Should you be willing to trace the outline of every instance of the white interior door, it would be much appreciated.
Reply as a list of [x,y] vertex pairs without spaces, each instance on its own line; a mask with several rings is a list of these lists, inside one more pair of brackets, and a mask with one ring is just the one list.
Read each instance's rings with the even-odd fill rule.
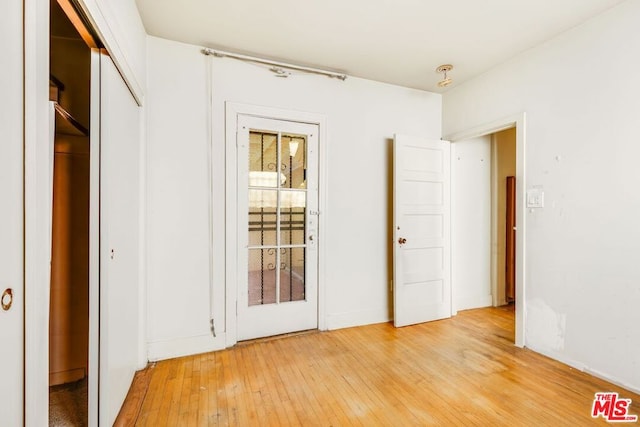
[[0,68],[0,80],[3,84],[3,101],[0,105],[0,128],[2,132],[2,140],[0,144],[0,198],[2,205],[0,212],[0,314],[0,365],[2,369],[2,377],[0,381],[0,424],[8,426],[18,426],[23,424],[24,363],[23,350],[24,345],[23,312],[24,299],[23,272],[23,117],[22,102],[23,98],[22,49],[22,1],[9,0],[3,3],[3,9],[0,15],[0,54],[2,61]]
[[[99,386],[98,411],[99,425],[112,425],[126,396],[138,365],[139,273],[140,264],[139,247],[139,185],[140,110],[109,55],[95,51],[92,54],[92,84],[97,82],[92,91],[92,106],[98,105],[98,117],[92,117],[91,153],[92,157],[91,195],[92,209],[95,209],[96,185],[99,185],[99,247],[93,242],[90,249],[91,267],[95,268],[96,249],[99,255],[99,311],[90,306],[90,313],[99,313]],[[99,176],[96,178],[96,157],[99,152]],[[95,221],[90,227],[93,239],[96,231]],[[90,408],[95,402],[90,393]],[[89,298],[96,305],[95,294]],[[95,338],[96,330],[92,329],[91,335]],[[93,210],[90,217],[95,220]],[[90,418],[96,415],[90,411]],[[95,284],[90,288],[95,292]]]
[[318,125],[307,124],[239,115],[238,122],[237,180],[238,232],[238,287],[237,328],[238,340],[242,340],[318,328],[317,272],[318,264],[317,235],[318,223]]
[[397,327],[451,317],[450,239],[450,142],[405,135],[395,135],[394,146],[394,323]]

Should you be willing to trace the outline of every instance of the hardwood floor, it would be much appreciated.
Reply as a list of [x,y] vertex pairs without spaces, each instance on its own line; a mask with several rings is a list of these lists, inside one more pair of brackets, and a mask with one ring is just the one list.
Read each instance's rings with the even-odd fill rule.
[[513,311],[502,307],[461,312],[452,319],[397,329],[389,323],[254,342],[221,351],[159,362],[151,367],[149,386],[135,425],[143,426],[204,426],[208,425],[275,426],[467,425],[524,425],[539,426],[607,424],[602,418],[592,419],[590,415],[595,391],[619,391],[620,397],[633,399],[630,414],[640,414],[640,396],[588,375],[528,350],[514,347]]

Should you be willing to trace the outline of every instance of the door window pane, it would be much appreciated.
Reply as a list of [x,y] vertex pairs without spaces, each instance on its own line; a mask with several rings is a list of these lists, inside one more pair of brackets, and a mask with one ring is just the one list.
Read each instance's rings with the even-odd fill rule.
[[280,303],[305,300],[305,275],[304,264],[305,258],[305,248],[289,248],[285,249],[281,249],[280,272]]
[[278,194],[278,190],[263,190],[251,189],[248,191],[249,203],[248,228],[249,234],[249,246],[277,246],[277,232],[276,231],[277,217],[276,211]]
[[271,304],[276,302],[276,281],[277,249],[273,248],[267,249],[249,249],[248,288],[248,305],[251,306],[265,304]]
[[302,135],[283,135],[281,142],[281,157],[280,155],[281,171],[285,177],[282,187],[296,189],[306,189],[306,144],[307,146],[306,136]]
[[269,133],[257,132],[250,132],[249,153],[249,187],[277,187],[280,180],[284,179],[284,175],[278,170],[277,147],[278,135]]
[[259,209],[251,209],[249,213],[249,246],[273,246],[277,245],[276,228],[276,214],[275,210]]
[[306,220],[305,216],[306,208],[306,192],[300,191],[288,191],[282,190],[280,193],[280,229],[281,245],[300,245],[305,243],[305,230]]

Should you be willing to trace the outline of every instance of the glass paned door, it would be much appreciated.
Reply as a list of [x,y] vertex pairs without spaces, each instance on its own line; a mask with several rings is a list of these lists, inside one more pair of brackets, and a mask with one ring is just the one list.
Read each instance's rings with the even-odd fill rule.
[[240,278],[238,301],[238,339],[245,339],[313,328],[317,328],[317,254],[316,245],[318,190],[317,168],[318,146],[318,126],[314,125],[245,116],[240,116],[238,131],[238,217]]

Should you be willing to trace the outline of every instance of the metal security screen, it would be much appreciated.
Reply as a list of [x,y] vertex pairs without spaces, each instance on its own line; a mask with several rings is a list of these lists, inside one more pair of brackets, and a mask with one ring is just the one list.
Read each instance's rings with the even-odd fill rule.
[[305,251],[307,192],[307,140],[305,135],[288,134],[251,130],[249,134],[248,243],[248,305],[252,306],[305,300]]

